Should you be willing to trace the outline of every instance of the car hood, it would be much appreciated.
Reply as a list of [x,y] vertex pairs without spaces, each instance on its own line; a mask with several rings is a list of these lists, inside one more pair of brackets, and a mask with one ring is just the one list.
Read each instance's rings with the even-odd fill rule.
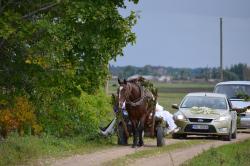
[[243,109],[249,107],[250,107],[250,101],[245,101],[241,99],[230,99],[230,100],[232,104],[232,108]]
[[220,117],[221,116],[227,115],[228,111],[226,110],[222,110],[212,109],[205,107],[195,107],[191,108],[185,108],[178,110],[187,118],[200,118],[215,119]]

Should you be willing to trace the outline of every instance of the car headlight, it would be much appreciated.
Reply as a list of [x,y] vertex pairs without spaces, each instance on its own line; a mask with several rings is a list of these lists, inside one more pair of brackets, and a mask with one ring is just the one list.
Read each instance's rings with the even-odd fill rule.
[[222,116],[217,119],[215,120],[220,121],[224,121],[229,119],[229,117],[227,116]]
[[175,116],[175,120],[186,120],[185,116],[181,114],[179,114]]

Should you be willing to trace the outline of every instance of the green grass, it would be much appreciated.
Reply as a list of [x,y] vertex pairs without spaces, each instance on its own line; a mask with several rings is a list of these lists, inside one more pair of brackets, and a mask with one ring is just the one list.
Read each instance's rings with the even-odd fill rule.
[[113,139],[105,140],[101,140],[93,142],[88,142],[84,141],[81,137],[69,138],[57,138],[50,136],[41,136],[43,137],[30,136],[20,137],[16,135],[11,135],[5,140],[0,142],[0,166],[13,165],[44,165],[44,163],[41,163],[42,159],[47,159],[44,161],[48,161],[48,158],[54,158],[63,157],[74,154],[80,154],[89,153],[97,150],[107,148],[115,145]]
[[214,86],[214,84],[208,83],[166,83],[154,82],[154,85],[159,88],[213,88]]
[[235,165],[244,166],[249,166],[250,164],[250,149],[249,151],[250,144],[250,140],[247,140],[242,142],[231,144],[226,145],[216,148],[212,148],[209,150],[188,161],[182,165],[189,166],[202,166],[206,165],[219,166],[237,166]]
[[188,148],[195,145],[203,143],[205,143],[208,141],[200,140],[191,140],[193,141],[188,140],[186,141],[184,141],[169,145],[161,147],[157,147],[150,149],[139,151],[134,152],[136,153],[126,155],[126,156],[110,161],[104,164],[104,165],[109,166],[121,166],[128,165],[136,160],[141,158],[145,158],[154,156],[171,151],[178,149],[184,148]]
[[186,94],[184,93],[158,93],[159,97],[158,95],[158,100],[159,104],[163,106],[166,110],[172,113],[176,112],[176,110],[171,107],[173,103],[174,104],[180,104],[180,103],[182,99]]

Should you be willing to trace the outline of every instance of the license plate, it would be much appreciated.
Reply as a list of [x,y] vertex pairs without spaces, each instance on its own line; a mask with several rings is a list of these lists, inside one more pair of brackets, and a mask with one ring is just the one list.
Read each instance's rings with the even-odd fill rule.
[[196,129],[200,130],[198,129],[203,130],[201,129],[205,130],[203,129],[209,129],[208,125],[192,125],[192,129]]

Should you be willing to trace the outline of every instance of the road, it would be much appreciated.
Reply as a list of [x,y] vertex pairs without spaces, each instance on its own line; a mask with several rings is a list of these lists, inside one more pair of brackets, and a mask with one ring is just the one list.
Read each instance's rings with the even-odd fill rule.
[[[192,158],[198,154],[204,152],[202,151],[207,150],[212,147],[217,147],[223,145],[245,140],[246,139],[250,139],[250,133],[238,133],[236,140],[230,141],[224,141],[213,139],[208,141],[208,143],[195,145],[189,148],[179,149],[147,158],[141,158],[134,161],[130,166],[141,166],[139,165],[148,166],[160,166],[171,165],[175,166],[179,165],[187,160]],[[132,148],[129,146],[119,146],[103,150],[98,151],[93,153],[82,155],[76,155],[63,159],[58,160],[51,164],[54,166],[96,166],[103,165],[103,163],[131,154],[136,153],[134,152],[152,148],[156,148],[155,142],[149,141],[151,142],[146,142],[144,147],[138,148]],[[183,141],[184,140],[170,139],[166,139],[166,145],[168,145]],[[198,138],[192,137],[187,140],[197,139]]]

